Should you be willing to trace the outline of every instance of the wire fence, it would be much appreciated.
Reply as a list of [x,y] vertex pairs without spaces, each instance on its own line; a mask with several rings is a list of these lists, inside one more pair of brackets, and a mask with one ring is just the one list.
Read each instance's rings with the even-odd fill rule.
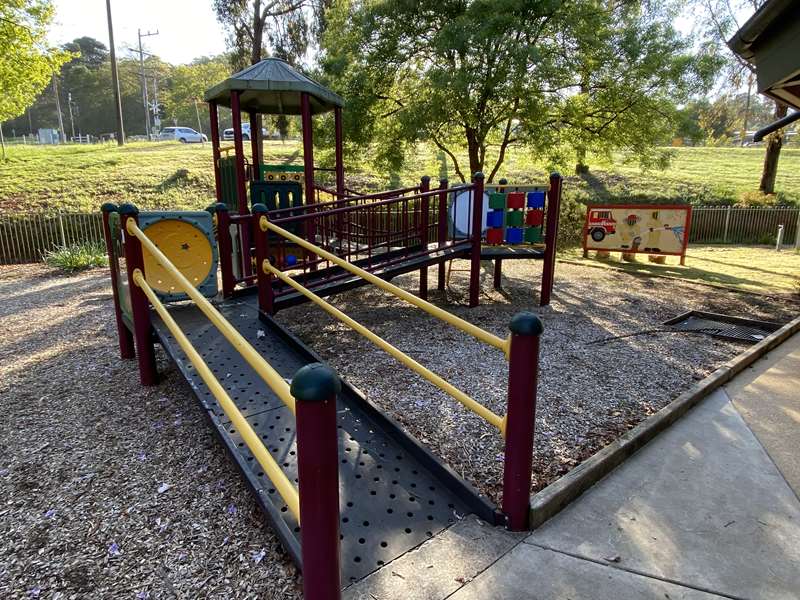
[[699,243],[775,244],[779,226],[783,224],[783,239],[785,244],[793,245],[798,238],[798,221],[800,217],[800,209],[793,207],[699,207],[693,208],[689,242]]
[[14,264],[39,262],[46,252],[62,247],[86,243],[104,243],[101,213],[57,213],[53,214],[30,213],[26,214],[0,214],[0,264]]
[[[102,217],[99,213],[21,213],[0,215],[0,264],[14,264],[40,262],[45,253],[63,246],[87,243],[103,243]],[[693,209],[689,243],[769,244],[775,244],[779,225],[783,225],[783,240],[785,245],[797,247],[800,240],[800,208],[790,207],[697,207]]]

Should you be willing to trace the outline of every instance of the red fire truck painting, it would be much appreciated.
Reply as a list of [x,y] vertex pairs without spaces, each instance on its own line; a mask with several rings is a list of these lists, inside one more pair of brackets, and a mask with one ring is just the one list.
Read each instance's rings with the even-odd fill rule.
[[610,210],[589,210],[588,223],[589,233],[595,242],[600,242],[608,235],[614,234],[617,231],[615,227],[616,223]]

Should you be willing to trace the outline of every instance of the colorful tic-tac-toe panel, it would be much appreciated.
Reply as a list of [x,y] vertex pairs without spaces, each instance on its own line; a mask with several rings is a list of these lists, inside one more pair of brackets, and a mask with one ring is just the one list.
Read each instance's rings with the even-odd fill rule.
[[542,228],[544,216],[545,191],[536,191],[526,193],[520,192],[493,192],[489,194],[489,210],[487,214],[487,223],[486,242],[491,245],[533,243],[539,243],[543,242]]

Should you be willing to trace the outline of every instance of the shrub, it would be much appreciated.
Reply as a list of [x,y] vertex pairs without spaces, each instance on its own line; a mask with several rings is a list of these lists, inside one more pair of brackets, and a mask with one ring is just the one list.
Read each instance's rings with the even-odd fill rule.
[[102,244],[94,242],[87,242],[83,243],[59,247],[54,250],[48,251],[44,253],[43,258],[46,264],[60,269],[68,273],[72,273],[95,267],[100,267],[108,264],[106,250]]

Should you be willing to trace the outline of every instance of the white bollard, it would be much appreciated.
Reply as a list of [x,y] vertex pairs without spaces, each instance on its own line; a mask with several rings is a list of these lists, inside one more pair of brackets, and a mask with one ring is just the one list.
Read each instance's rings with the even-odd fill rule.
[[778,225],[778,229],[776,245],[776,251],[780,251],[782,246],[784,230],[784,226],[785,225],[782,224]]

